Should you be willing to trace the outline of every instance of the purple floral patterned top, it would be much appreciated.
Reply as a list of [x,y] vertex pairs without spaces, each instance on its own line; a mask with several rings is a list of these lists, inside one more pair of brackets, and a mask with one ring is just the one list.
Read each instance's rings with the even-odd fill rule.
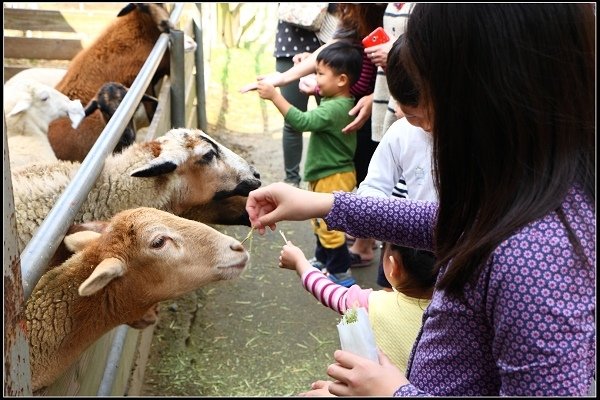
[[[441,396],[586,396],[595,372],[595,250],[596,228],[595,207],[579,188],[571,188],[562,205],[567,220],[584,248],[585,261],[576,255],[563,224],[554,212],[521,228],[496,248],[475,284],[464,286],[464,301],[448,296],[442,291],[435,291],[431,302],[423,317],[423,326],[413,347],[406,376],[411,383],[400,387],[394,396],[436,395]],[[341,230],[358,237],[370,237],[409,246],[432,249],[434,220],[437,212],[437,204],[428,202],[357,196],[350,193],[336,192],[332,209],[324,219],[330,229]]]

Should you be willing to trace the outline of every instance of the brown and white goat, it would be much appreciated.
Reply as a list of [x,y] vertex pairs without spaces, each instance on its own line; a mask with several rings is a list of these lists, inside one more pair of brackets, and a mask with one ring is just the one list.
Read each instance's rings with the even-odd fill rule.
[[[78,53],[70,63],[65,75],[55,88],[70,98],[79,98],[84,105],[91,101],[102,85],[108,82],[118,82],[130,88],[162,32],[168,33],[174,28],[169,18],[169,14],[162,3],[130,3],[119,12],[117,19],[100,34],[92,44]],[[78,129],[73,129],[65,119],[59,119],[50,124],[48,136],[53,149],[58,159],[82,162],[106,125],[98,111],[83,120]],[[151,87],[169,72],[170,67],[168,50],[161,61],[152,81]]]
[[76,254],[63,264],[43,275],[26,304],[26,324],[29,338],[32,379],[32,389],[36,391],[52,383],[76,360],[78,356],[103,335],[119,325],[139,320],[157,303],[181,296],[211,282],[236,278],[246,266],[250,256],[239,241],[204,224],[178,217],[166,212],[150,208],[138,208],[121,212],[114,216],[102,234],[86,232],[76,233],[64,239]]
[[[118,154],[107,157],[100,175],[74,219],[74,223],[108,220],[119,211],[139,206],[152,207],[182,215],[197,207],[212,203],[214,207],[232,197],[245,196],[261,185],[259,173],[245,160],[200,130],[182,129],[171,130],[151,142],[135,143]],[[58,161],[54,163],[35,165],[11,171],[18,237],[19,253],[26,245],[79,169],[80,164],[66,161]],[[237,215],[247,215],[243,204],[238,204]]]
[[[92,100],[86,106],[84,112],[86,117],[92,115],[96,110],[100,110],[104,123],[108,123],[114,114],[129,90],[127,87],[117,82],[108,82],[103,84]],[[132,119],[125,128],[121,137],[114,150],[115,153],[119,153],[125,148],[134,143],[136,139],[136,129]],[[158,103],[158,99],[152,96],[144,94],[141,100],[143,104],[150,103],[149,106],[154,108]]]

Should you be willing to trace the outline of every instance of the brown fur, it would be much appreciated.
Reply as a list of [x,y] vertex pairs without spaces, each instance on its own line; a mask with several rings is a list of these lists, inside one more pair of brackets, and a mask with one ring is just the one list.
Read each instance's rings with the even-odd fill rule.
[[215,281],[237,278],[248,261],[248,254],[237,240],[221,233],[204,224],[184,219],[163,211],[147,208],[139,208],[121,212],[111,219],[110,225],[99,238],[93,240],[62,265],[43,275],[26,304],[26,321],[30,339],[30,352],[32,376],[32,389],[36,391],[54,382],[93,342],[118,325],[143,318],[159,302],[175,298]]
[[213,200],[203,205],[194,206],[182,214],[182,217],[211,224],[232,225],[238,225],[251,226],[250,220],[245,208],[248,196],[235,196],[218,200]]
[[[77,232],[90,231],[101,233],[105,231],[108,226],[108,222],[104,221],[92,221],[94,222],[89,222],[71,225],[68,230],[65,236],[67,236]],[[46,272],[51,269],[62,264],[69,258],[73,255],[73,252],[68,249],[64,242],[61,242],[47,266]]]
[[[118,17],[90,46],[80,52],[71,62],[65,75],[55,88],[70,98],[80,99],[85,105],[92,99],[105,82],[117,82],[129,87],[134,81],[161,33],[170,29],[169,14],[161,4],[132,3],[125,8],[133,10],[126,14]],[[77,129],[73,129],[68,122],[68,118],[60,118],[49,125],[48,138],[58,159],[82,162],[106,124],[97,110],[95,113],[84,119]],[[152,80],[152,86],[165,75],[169,73],[169,55],[167,50]]]

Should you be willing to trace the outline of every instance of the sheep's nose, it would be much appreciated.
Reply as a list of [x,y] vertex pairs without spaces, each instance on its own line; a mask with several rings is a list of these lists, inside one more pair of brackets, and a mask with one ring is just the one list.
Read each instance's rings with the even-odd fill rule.
[[256,179],[260,179],[260,173],[253,167],[251,167],[251,170],[253,175]]
[[234,251],[240,252],[244,252],[245,250],[245,249],[241,243],[237,241],[230,245],[230,249]]

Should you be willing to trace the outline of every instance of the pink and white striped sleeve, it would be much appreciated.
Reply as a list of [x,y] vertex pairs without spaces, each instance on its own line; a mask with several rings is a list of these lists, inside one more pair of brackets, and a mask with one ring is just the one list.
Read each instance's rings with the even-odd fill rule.
[[336,284],[329,280],[322,272],[315,268],[308,270],[301,276],[303,287],[324,305],[341,314],[345,313],[345,310],[354,306],[359,307],[365,307],[368,311],[368,298],[373,289],[361,289],[359,285],[354,285],[349,288]]

